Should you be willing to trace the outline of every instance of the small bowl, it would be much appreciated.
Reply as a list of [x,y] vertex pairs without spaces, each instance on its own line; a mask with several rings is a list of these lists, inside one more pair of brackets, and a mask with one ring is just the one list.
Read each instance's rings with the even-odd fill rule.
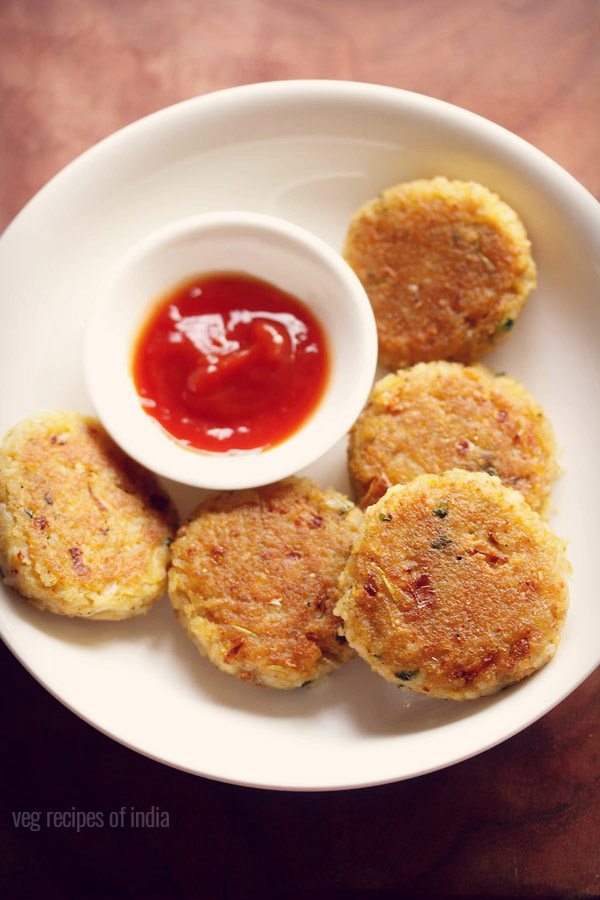
[[[100,419],[115,441],[133,458],[156,473],[193,486],[220,489],[238,489],[260,485],[284,478],[318,459],[346,433],[359,414],[373,382],[377,357],[376,329],[371,307],[362,285],[342,257],[316,236],[292,223],[269,216],[244,212],[222,212],[198,215],[175,222],[141,240],[107,278],[85,336],[85,367],[88,388]],[[316,314],[325,332],[330,356],[330,374],[322,397],[313,414],[288,439],[261,452],[209,453],[187,448],[172,437],[142,407],[133,382],[131,364],[134,342],[157,300],[184,279],[215,271],[238,271],[262,279],[297,297]]]

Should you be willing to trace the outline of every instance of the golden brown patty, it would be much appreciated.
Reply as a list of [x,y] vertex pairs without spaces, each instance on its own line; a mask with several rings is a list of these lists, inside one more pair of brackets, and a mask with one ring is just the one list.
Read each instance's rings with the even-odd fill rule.
[[486,188],[473,182],[450,181],[442,176],[429,180],[418,180],[391,187],[358,210],[351,221],[343,254],[366,288],[377,320],[381,362],[394,370],[421,361],[445,359],[469,363],[486,354],[499,339],[509,331],[536,282],[536,269],[530,254],[530,244],[522,223],[514,211]]
[[46,412],[23,421],[8,432],[0,449],[0,563],[5,581],[41,609],[64,615],[98,619],[124,619],[143,612],[165,591],[170,539],[176,522],[170,504],[153,477],[121,452],[95,420],[70,412]]
[[519,490],[534,509],[543,511],[558,468],[555,459],[555,442],[551,426],[536,401],[519,383],[505,376],[496,376],[484,367],[465,367],[458,363],[433,362],[423,363],[387,376],[376,383],[366,407],[352,429],[349,447],[350,473],[363,507],[377,501],[391,484],[402,484],[423,473],[440,473],[452,467],[498,475],[505,484]]
[[334,611],[342,617],[347,640],[374,669],[391,683],[440,698],[463,700],[491,694],[539,669],[554,655],[568,604],[567,576],[570,570],[563,544],[517,492],[502,485],[499,479],[485,474],[453,470],[442,475],[422,475],[407,485],[392,487],[382,499],[365,513],[364,523],[341,580],[342,597]]
[[350,648],[337,632],[341,623],[331,612],[339,596],[338,580],[360,521],[360,512],[343,496],[331,490],[323,492],[308,479],[294,478],[263,488],[219,495],[201,506],[192,520],[181,528],[172,548],[172,567],[169,573],[169,594],[178,619],[201,652],[223,671],[272,687],[291,689],[327,674],[351,657]]

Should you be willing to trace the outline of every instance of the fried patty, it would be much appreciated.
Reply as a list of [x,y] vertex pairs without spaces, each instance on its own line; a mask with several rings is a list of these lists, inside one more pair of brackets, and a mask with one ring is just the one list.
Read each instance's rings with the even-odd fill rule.
[[375,384],[367,405],[352,429],[349,446],[349,468],[356,491],[364,507],[377,501],[390,485],[406,483],[422,473],[440,473],[453,467],[499,475],[503,483],[520,491],[531,506],[540,513],[546,509],[552,483],[558,472],[555,441],[551,426],[538,404],[522,385],[507,376],[495,374],[483,366],[467,367],[457,363],[432,362],[423,363],[387,376]]
[[9,431],[0,448],[0,564],[5,582],[33,602],[37,607],[57,614],[95,619],[124,619],[145,612],[165,590],[170,540],[175,528],[175,517],[168,498],[161,492],[154,477],[127,457],[111,440],[96,420],[68,412],[45,412],[21,422]]
[[438,178],[419,180],[393,186],[360,208],[351,219],[343,254],[365,287],[374,310],[378,330],[380,361],[393,370],[422,361],[442,359],[471,363],[485,355],[512,327],[536,281],[536,268],[530,253],[530,243],[518,215],[494,194],[480,184]]
[[339,597],[338,581],[362,516],[348,499],[332,490],[322,491],[308,479],[293,478],[262,488],[221,494],[202,505],[190,522],[181,527],[172,548],[172,566],[169,573],[169,594],[178,620],[203,655],[207,656],[217,667],[244,680],[282,689],[296,688],[325,675],[349,659],[353,653],[338,632],[341,623],[331,612]]
[[422,475],[406,485],[392,487],[376,504],[370,507],[341,580],[342,598],[333,611],[343,619],[347,641],[384,678],[398,686],[439,698],[466,700],[490,694],[535,672],[554,655],[568,605],[567,577],[570,571],[563,544],[517,492],[487,474],[453,470],[440,475]]

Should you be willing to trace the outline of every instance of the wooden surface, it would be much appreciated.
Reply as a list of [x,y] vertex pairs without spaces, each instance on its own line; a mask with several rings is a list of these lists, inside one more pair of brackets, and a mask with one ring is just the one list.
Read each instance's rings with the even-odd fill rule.
[[[355,793],[294,795],[240,789],[195,778],[148,761],[102,737],[52,699],[3,648],[0,654],[1,718],[7,739],[2,746],[0,892],[7,897],[201,897],[359,897],[371,892],[399,896],[600,897],[598,755],[599,672],[537,724],[492,751],[456,767],[409,782]],[[343,78],[385,83],[427,93],[479,112],[530,140],[574,174],[591,192],[600,193],[598,113],[600,109],[600,3],[595,0],[370,0],[32,0],[0,0],[0,74],[2,129],[0,140],[0,225],[5,225],[48,178],[85,148],[124,124],[175,101],[221,87],[253,81],[305,77]],[[171,827],[163,829],[31,830],[14,827],[11,813],[18,810],[113,810],[123,806],[146,810],[154,806],[169,813]]]

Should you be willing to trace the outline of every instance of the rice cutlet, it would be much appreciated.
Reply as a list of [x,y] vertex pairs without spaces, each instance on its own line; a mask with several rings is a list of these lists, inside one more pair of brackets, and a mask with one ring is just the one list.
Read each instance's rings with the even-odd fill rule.
[[481,184],[437,178],[422,179],[393,186],[360,208],[352,218],[345,241],[344,256],[361,281],[371,301],[377,324],[381,362],[393,370],[419,362],[441,359],[470,363],[484,356],[510,330],[536,282],[536,269],[525,229],[515,211]]
[[154,476],[127,457],[112,441],[96,420],[70,412],[45,412],[22,421],[8,432],[0,448],[0,565],[7,585],[16,589],[40,609],[62,615],[115,621],[144,613],[165,590],[170,539],[176,527],[175,514],[167,497],[161,492]]
[[307,478],[293,478],[261,488],[221,494],[202,505],[188,524],[182,526],[172,547],[172,566],[169,572],[169,594],[178,620],[201,653],[207,656],[218,668],[241,679],[276,688],[293,689],[324,676],[348,660],[353,653],[339,632],[340,622],[331,612],[339,596],[338,581],[362,515],[346,497],[332,490],[322,491]]
[[383,677],[398,686],[439,698],[465,700],[491,694],[535,672],[554,655],[568,605],[567,577],[570,571],[563,543],[515,490],[505,487],[497,477],[454,469],[441,475],[421,475],[407,485],[393,487],[366,512],[363,525],[341,579],[341,599],[333,611],[344,620],[344,632],[351,646]]
[[437,474],[455,467],[499,476],[503,483],[520,491],[533,509],[543,514],[547,509],[551,486],[558,473],[555,439],[551,425],[537,402],[520,383],[504,375],[496,375],[484,366],[465,367],[458,363],[433,362],[419,364],[384,377],[375,384],[366,407],[351,430],[349,446],[349,468],[354,487],[363,507],[377,501],[392,484],[402,484],[423,473]]

